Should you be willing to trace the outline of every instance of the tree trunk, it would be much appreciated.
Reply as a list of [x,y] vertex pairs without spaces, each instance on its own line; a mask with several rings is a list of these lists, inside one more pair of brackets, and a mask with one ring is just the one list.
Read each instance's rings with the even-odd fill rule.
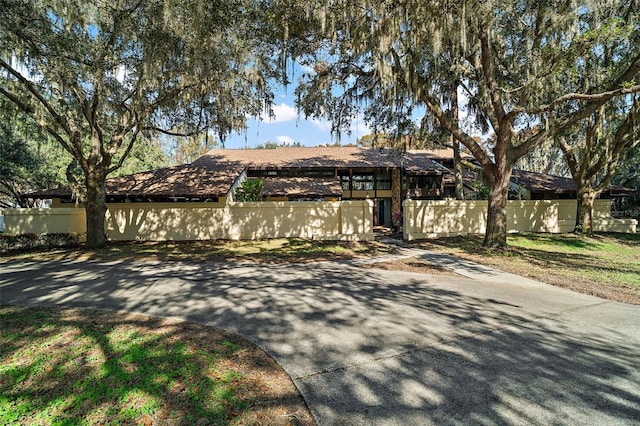
[[456,200],[464,200],[463,174],[462,163],[460,151],[460,145],[458,141],[454,138],[453,142],[454,160],[455,190]]
[[504,167],[502,171],[496,168],[492,173],[487,173],[489,188],[488,205],[486,231],[483,245],[487,247],[503,249],[507,246],[507,219],[506,212],[508,196],[508,188],[512,171],[510,167]]
[[105,217],[107,209],[106,204],[106,193],[104,172],[97,170],[91,170],[87,175],[85,180],[87,192],[86,197],[86,214],[87,236],[86,246],[89,248],[99,248],[106,246],[105,221]]
[[[453,134],[451,134],[451,142],[453,147],[454,159],[454,170],[455,192],[456,200],[463,200],[464,196],[462,170],[462,163],[460,151],[460,144]],[[450,93],[451,103],[451,117],[453,122],[457,125],[459,124],[459,109],[457,89],[460,83],[457,80],[453,85]]]
[[575,234],[587,236],[589,237],[593,236],[593,209],[596,196],[596,190],[595,192],[587,182],[579,182],[577,190],[577,200],[576,223],[574,229]]

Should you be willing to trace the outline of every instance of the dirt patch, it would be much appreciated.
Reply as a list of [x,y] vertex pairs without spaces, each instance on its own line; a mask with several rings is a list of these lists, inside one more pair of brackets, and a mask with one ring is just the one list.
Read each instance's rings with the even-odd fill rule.
[[410,272],[435,275],[452,276],[458,276],[458,275],[446,269],[436,265],[431,264],[421,259],[411,257],[409,258],[374,263],[365,265],[368,268],[374,268],[386,270]]

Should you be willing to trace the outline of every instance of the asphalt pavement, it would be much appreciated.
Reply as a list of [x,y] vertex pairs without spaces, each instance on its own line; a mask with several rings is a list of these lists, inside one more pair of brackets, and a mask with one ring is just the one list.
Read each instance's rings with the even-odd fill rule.
[[[293,264],[263,265],[231,263],[45,262],[0,262],[0,304],[52,305],[106,309],[185,319],[231,330],[243,335],[270,353],[289,373],[308,404],[319,425],[454,425],[458,424],[621,425],[640,424],[640,306],[615,303],[471,265],[459,266],[469,272],[463,277],[439,276],[373,269],[368,265],[322,262],[312,265]],[[442,257],[441,262],[456,262]]]

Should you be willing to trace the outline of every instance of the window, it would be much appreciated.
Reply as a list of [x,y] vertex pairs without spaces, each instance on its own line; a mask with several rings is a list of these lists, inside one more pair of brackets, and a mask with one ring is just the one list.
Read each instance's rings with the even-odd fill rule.
[[390,172],[388,171],[379,171],[376,175],[377,185],[377,190],[391,190],[391,179]]
[[440,176],[423,176],[413,176],[409,177],[409,188],[412,189],[434,189],[432,190],[440,189],[442,180]]
[[341,175],[339,177],[341,185],[343,191],[349,191],[349,184],[350,180],[348,175]]
[[371,173],[371,175],[353,175],[353,190],[355,191],[359,190],[361,191],[374,190],[374,177]]
[[304,171],[299,174],[302,176],[308,176],[313,177],[317,176],[326,177],[333,177],[335,173],[331,170],[307,170],[309,171]]

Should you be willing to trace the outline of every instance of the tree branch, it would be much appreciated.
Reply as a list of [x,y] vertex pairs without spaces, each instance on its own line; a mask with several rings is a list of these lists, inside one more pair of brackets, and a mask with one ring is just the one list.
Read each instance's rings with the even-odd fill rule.
[[70,136],[72,133],[67,124],[47,100],[35,87],[35,85],[1,58],[0,59],[0,66],[5,69],[19,81],[38,101],[49,113],[60,127]]
[[505,121],[506,113],[499,95],[500,90],[493,76],[493,67],[491,61],[491,48],[488,36],[486,32],[488,28],[482,27],[479,35],[481,51],[480,52],[480,62],[482,67],[484,80],[487,87],[495,116],[497,120],[497,125],[496,132],[503,132],[502,125]]
[[139,135],[139,130],[136,130],[131,137],[129,142],[126,147],[126,148],[121,157],[116,164],[110,167],[107,171],[107,175],[112,172],[118,170],[122,166],[124,162],[128,157],[137,139],[138,133]]
[[631,94],[640,92],[640,85],[634,85],[629,87],[625,87],[595,94],[573,93],[566,94],[556,99],[549,104],[530,110],[523,109],[523,108],[514,110],[515,113],[519,113],[538,114],[552,111],[557,106],[562,103],[570,101],[596,101],[594,102],[606,101],[614,97],[626,94]]
[[63,137],[49,125],[45,122],[37,118],[34,111],[32,107],[22,101],[16,96],[6,90],[2,87],[0,87],[0,93],[12,102],[22,111],[32,118],[37,125],[48,133],[58,141],[69,153],[73,154],[73,151],[71,147]]

